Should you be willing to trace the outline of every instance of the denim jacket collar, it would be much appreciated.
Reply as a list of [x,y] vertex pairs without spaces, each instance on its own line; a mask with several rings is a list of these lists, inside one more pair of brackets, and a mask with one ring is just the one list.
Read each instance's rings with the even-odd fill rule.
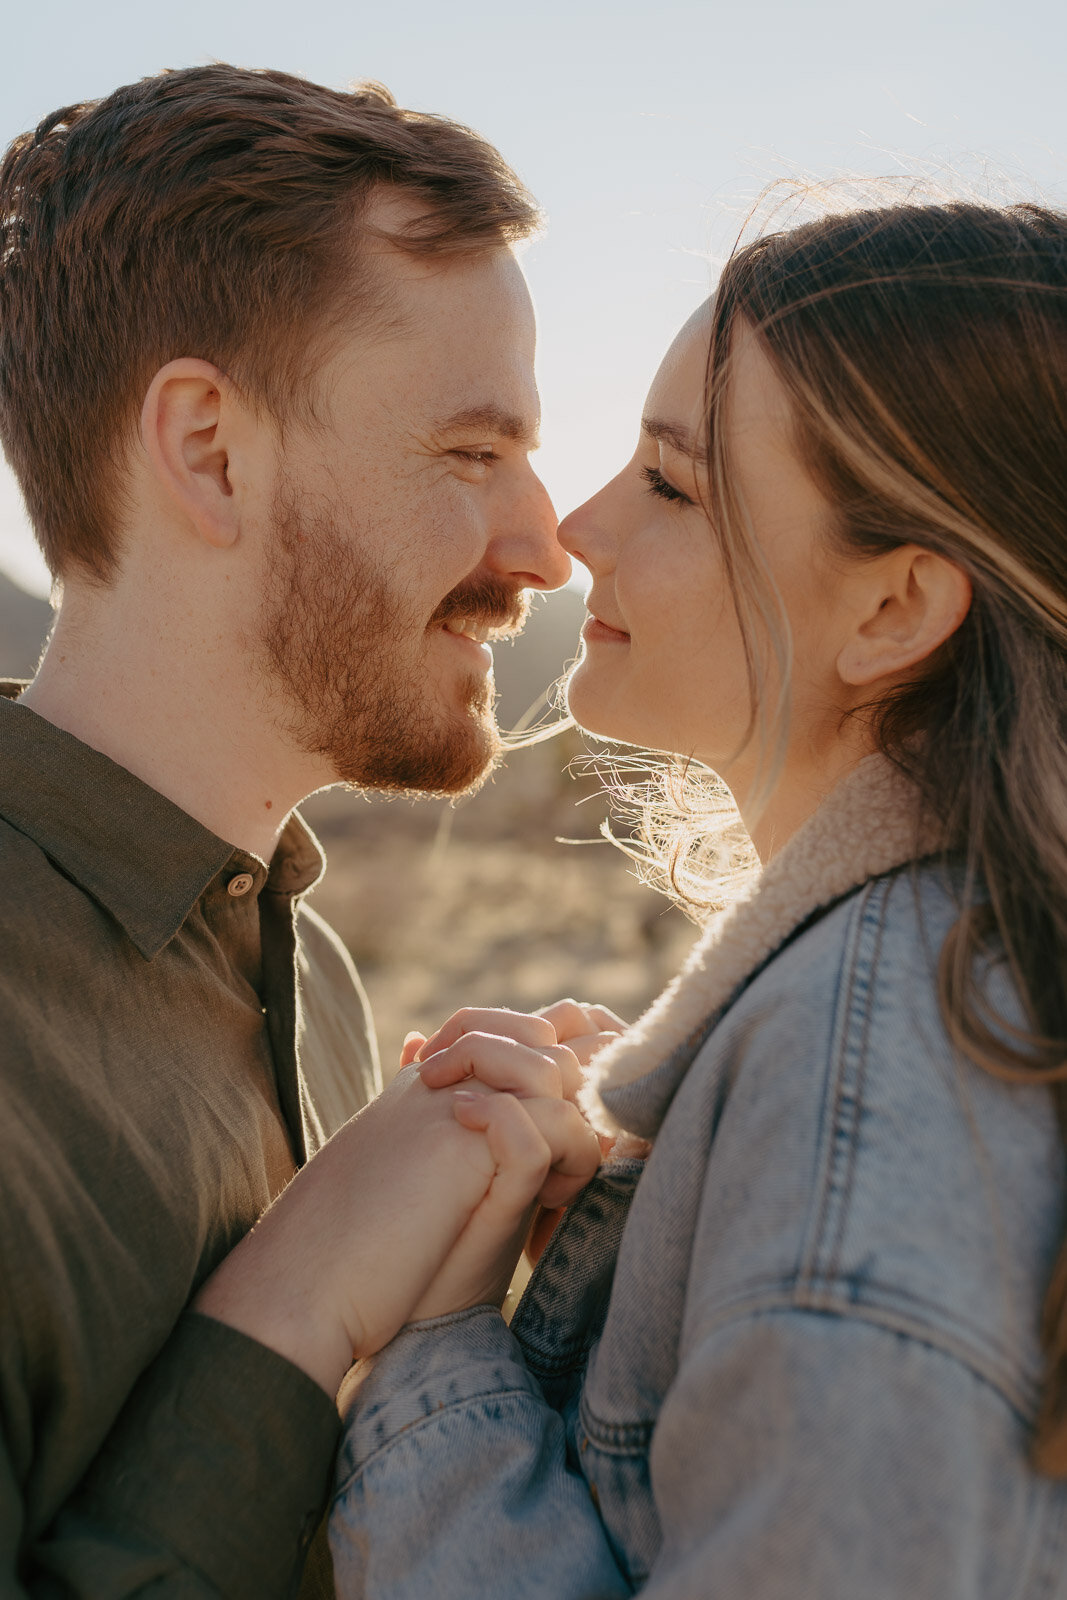
[[625,1131],[646,1138],[654,1137],[679,1085],[709,1029],[747,978],[814,914],[867,881],[936,851],[942,842],[938,825],[923,812],[913,783],[882,755],[865,758],[834,790],[777,855],[749,881],[741,897],[713,919],[699,939],[681,973],[616,1044],[602,1052],[591,1069],[585,1092],[586,1108],[595,1124],[611,1132]]

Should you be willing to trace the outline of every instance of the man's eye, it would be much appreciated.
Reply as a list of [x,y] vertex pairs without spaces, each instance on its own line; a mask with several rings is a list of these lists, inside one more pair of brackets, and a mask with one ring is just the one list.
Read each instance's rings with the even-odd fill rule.
[[649,487],[650,492],[663,500],[691,505],[695,502],[668,482],[657,468],[647,466],[641,469],[641,475]]
[[497,459],[496,453],[492,448],[487,448],[471,450],[463,449],[455,449],[452,453],[461,459],[478,464],[486,464]]

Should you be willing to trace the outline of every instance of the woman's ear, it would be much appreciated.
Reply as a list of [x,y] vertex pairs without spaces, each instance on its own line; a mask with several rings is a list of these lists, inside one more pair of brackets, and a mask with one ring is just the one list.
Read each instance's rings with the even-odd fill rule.
[[843,683],[862,688],[888,677],[898,676],[926,659],[959,628],[969,610],[972,597],[971,582],[962,568],[945,557],[916,545],[904,545],[862,566],[859,587],[862,603],[861,617],[838,654],[836,668]]
[[170,362],[156,373],[145,397],[141,417],[141,438],[156,484],[207,544],[224,549],[234,544],[239,534],[240,514],[230,477],[230,441],[226,435],[233,422],[234,399],[228,381],[214,366],[200,359],[182,358]]

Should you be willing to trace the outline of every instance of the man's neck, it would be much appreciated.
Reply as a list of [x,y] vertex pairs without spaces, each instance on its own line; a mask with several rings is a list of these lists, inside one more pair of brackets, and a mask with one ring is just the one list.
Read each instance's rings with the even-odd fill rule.
[[129,618],[120,607],[82,606],[65,602],[38,674],[20,699],[33,711],[114,760],[222,838],[269,861],[290,810],[306,796],[331,781],[329,772],[287,746],[266,690],[232,646],[233,634],[221,631],[214,638],[202,618],[162,616]]

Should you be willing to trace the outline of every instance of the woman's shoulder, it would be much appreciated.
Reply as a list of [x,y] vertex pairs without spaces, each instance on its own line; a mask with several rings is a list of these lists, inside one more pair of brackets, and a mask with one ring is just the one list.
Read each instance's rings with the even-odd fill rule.
[[[686,1077],[660,1133],[665,1148],[703,1119],[709,1143],[693,1262],[700,1262],[698,1295],[716,1302],[716,1314],[771,1302],[864,1317],[935,1340],[1014,1391],[1019,1405],[1031,1403],[1041,1364],[1033,1329],[1056,1246],[1064,1190],[1062,1149],[1052,1105],[1044,1089],[1003,1083],[959,1056],[943,1023],[938,993],[938,953],[959,911],[953,881],[940,868],[919,866],[870,881],[799,931],[750,983],[713,1029]],[[992,999],[1009,1020],[1017,1019],[1018,1004],[1002,972],[987,974]]]

